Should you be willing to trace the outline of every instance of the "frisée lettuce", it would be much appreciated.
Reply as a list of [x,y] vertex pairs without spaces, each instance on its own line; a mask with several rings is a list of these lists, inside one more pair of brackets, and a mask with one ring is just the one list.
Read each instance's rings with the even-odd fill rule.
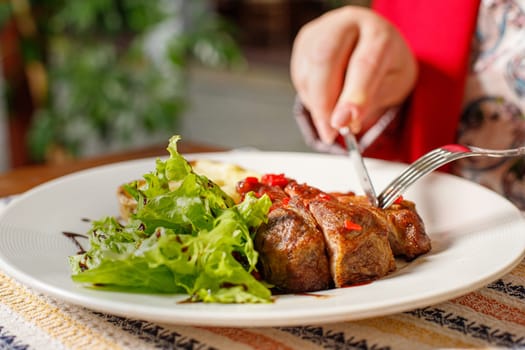
[[117,218],[107,217],[93,222],[89,232],[90,248],[85,252],[69,258],[73,281],[99,287],[137,292],[184,293],[189,295],[189,301],[232,303],[254,303],[271,301],[271,293],[266,284],[255,277],[258,254],[253,245],[253,234],[258,226],[266,221],[271,202],[268,196],[255,197],[252,193],[247,194],[242,202],[237,204],[217,185],[204,176],[194,173],[189,163],[177,152],[178,135],[170,139],[168,147],[170,156],[166,161],[157,160],[155,170],[143,176],[145,184],[139,185],[138,181],[130,183],[126,189],[138,203],[136,211],[126,223],[121,223]]

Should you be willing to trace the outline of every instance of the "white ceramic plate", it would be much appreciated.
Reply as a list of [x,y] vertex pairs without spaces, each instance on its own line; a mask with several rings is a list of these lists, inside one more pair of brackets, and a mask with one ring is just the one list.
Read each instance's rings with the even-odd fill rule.
[[[118,214],[115,192],[118,185],[137,178],[154,169],[154,158],[100,167],[66,176],[35,188],[10,203],[0,218],[0,268],[22,282],[36,289],[66,301],[104,312],[154,321],[182,324],[224,326],[268,326],[308,324],[352,320],[395,313],[444,301],[484,286],[509,271],[522,260],[525,252],[525,222],[519,210],[506,200],[487,189],[453,176],[435,173],[423,179],[405,194],[405,198],[415,201],[433,242],[433,250],[386,277],[367,285],[319,292],[314,295],[285,295],[277,297],[275,303],[264,305],[233,305],[177,303],[187,297],[182,295],[159,295],[110,292],[91,289],[72,283],[66,256],[75,254],[77,250],[73,243],[62,235],[63,231],[85,233],[90,225],[84,219],[98,219],[104,216]],[[265,173],[284,173],[288,176],[328,191],[360,190],[347,158],[322,154],[247,152],[188,155],[188,158],[213,158],[241,165]],[[404,165],[366,159],[374,183],[380,190],[403,169]]]

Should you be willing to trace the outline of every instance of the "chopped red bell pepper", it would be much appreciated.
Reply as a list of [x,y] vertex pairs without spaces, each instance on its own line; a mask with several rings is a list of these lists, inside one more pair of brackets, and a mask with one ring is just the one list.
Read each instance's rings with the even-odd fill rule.
[[404,200],[403,196],[401,194],[399,197],[398,196],[394,202],[394,204],[401,204]]
[[271,186],[277,186],[282,187],[286,186],[289,182],[290,181],[286,178],[284,174],[266,174],[261,177],[261,183]]
[[257,177],[251,176],[247,176],[249,177],[246,177],[244,181],[247,183],[251,184],[255,184],[259,183],[259,181]]
[[319,193],[317,197],[321,200],[327,201],[332,199],[332,198],[329,194],[325,193]]
[[344,227],[348,230],[353,230],[358,231],[362,230],[362,226],[356,223],[355,223],[348,219],[347,218],[344,222]]
[[238,193],[243,194],[243,195],[251,191],[255,191],[259,182],[259,180],[255,177],[251,176],[247,177],[243,180],[239,182],[238,183],[236,187]]

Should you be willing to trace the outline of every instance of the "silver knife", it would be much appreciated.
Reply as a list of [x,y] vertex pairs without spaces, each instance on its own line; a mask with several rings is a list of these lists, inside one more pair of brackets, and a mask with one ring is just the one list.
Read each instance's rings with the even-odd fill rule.
[[364,163],[361,153],[354,134],[350,131],[348,127],[342,127],[339,131],[342,136],[343,136],[348,150],[348,154],[353,163],[356,170],[362,187],[367,197],[372,205],[376,207],[378,206],[378,200],[367,170]]

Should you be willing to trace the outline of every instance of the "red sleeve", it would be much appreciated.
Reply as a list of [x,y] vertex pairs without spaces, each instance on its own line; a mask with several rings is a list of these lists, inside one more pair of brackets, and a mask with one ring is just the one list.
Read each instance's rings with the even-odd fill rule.
[[404,118],[396,125],[396,132],[389,132],[365,152],[366,156],[411,162],[427,151],[445,144],[454,142],[460,116],[472,38],[476,25],[479,0],[374,0],[372,8],[395,25],[406,39],[418,60],[419,68],[419,78],[410,100]]

